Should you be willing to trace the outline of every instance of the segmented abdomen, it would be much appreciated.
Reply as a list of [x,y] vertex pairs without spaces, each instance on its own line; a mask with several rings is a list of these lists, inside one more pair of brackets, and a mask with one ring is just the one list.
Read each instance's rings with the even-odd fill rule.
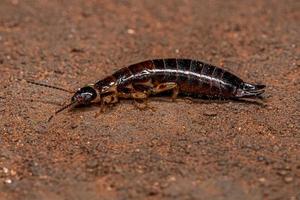
[[131,65],[128,67],[123,68],[116,72],[111,76],[97,83],[99,85],[117,83],[117,85],[125,85],[137,82],[142,82],[151,80],[153,84],[156,84],[168,82],[176,82],[179,87],[179,91],[186,94],[210,96],[228,97],[234,93],[236,89],[243,81],[236,76],[218,67],[195,60],[185,59],[157,59],[155,60],[150,60]]
[[[179,86],[180,92],[185,93],[198,95],[211,96],[216,96],[225,97],[232,94],[233,90],[238,87],[242,80],[230,73],[222,69],[212,65],[204,63],[200,61],[187,59],[166,59],[162,60],[153,60],[155,68],[153,71],[154,73],[160,73],[164,74],[162,82],[176,82]],[[153,76],[155,81],[155,74]]]

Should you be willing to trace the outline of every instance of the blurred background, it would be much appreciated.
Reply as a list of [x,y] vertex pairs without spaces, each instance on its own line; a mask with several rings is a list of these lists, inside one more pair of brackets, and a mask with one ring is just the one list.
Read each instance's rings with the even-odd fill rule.
[[[300,4],[298,0],[279,1],[257,0],[253,1],[143,0],[47,0],[0,0],[0,7],[0,157],[0,199],[229,199],[300,199],[300,162],[299,93],[300,61],[299,38]],[[231,102],[207,102],[200,104],[158,102],[154,101],[150,103],[157,111],[138,111],[129,102],[121,103],[109,112],[96,118],[98,107],[91,107],[63,113],[50,124],[44,123],[57,107],[71,98],[64,93],[26,84],[18,79],[30,79],[67,88],[74,89],[96,81],[127,65],[148,59],[168,57],[191,58],[221,66],[251,82],[267,84],[265,107]]]

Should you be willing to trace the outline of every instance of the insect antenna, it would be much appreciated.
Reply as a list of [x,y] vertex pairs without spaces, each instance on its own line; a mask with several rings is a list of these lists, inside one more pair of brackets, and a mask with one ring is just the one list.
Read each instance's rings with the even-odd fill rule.
[[68,108],[77,102],[78,101],[74,101],[60,108],[59,110],[55,111],[55,113],[49,117],[48,122],[50,122],[54,116],[66,109]]
[[74,92],[60,87],[55,86],[42,83],[40,83],[33,81],[29,80],[25,80],[26,82],[32,84],[36,85],[50,88],[66,92],[71,93],[72,93]]

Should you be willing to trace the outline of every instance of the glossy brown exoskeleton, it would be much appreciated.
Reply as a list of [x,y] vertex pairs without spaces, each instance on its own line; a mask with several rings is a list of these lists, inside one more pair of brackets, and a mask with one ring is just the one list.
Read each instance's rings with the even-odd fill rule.
[[168,91],[172,91],[172,98],[175,99],[178,94],[207,97],[215,97],[225,99],[229,99],[250,98],[260,96],[264,91],[265,85],[247,83],[231,73],[221,68],[195,60],[187,59],[156,59],[142,62],[125,67],[117,71],[111,75],[93,84],[80,88],[73,96],[70,104],[56,112],[57,113],[71,105],[86,105],[95,102],[99,102],[103,105],[118,102],[121,98],[140,100],[146,100],[150,95],[154,95]]
[[119,98],[145,99],[152,95],[171,90],[173,91],[172,98],[176,98],[179,93],[195,96],[220,97],[225,99],[236,98],[255,97],[261,95],[264,91],[265,85],[251,84],[245,82],[231,73],[218,67],[195,60],[185,59],[157,59],[155,60],[150,60],[128,66],[121,69],[109,76],[89,86],[79,89],[73,97],[72,100],[78,102],[78,104],[89,104],[99,96],[101,101],[101,96],[106,97],[106,103],[113,103],[118,102]]

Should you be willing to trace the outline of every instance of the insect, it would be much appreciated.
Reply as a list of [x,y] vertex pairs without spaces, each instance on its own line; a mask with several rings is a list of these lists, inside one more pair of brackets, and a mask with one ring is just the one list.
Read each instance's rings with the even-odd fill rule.
[[[179,59],[172,58],[168,59],[160,59],[148,60],[125,67],[117,71],[111,75],[93,84],[90,84],[79,89],[75,93],[71,99],[71,102],[54,113],[56,114],[72,106],[87,105],[96,102],[102,105],[117,103],[121,99],[145,100],[150,96],[159,94],[168,91],[172,92],[172,99],[175,100],[178,94],[206,97],[211,97],[227,99],[253,98],[258,97],[264,92],[265,85],[259,84],[252,84],[245,82],[241,79],[233,74],[223,69],[200,61],[188,59]],[[65,91],[69,91],[62,88],[31,82],[32,83]]]

